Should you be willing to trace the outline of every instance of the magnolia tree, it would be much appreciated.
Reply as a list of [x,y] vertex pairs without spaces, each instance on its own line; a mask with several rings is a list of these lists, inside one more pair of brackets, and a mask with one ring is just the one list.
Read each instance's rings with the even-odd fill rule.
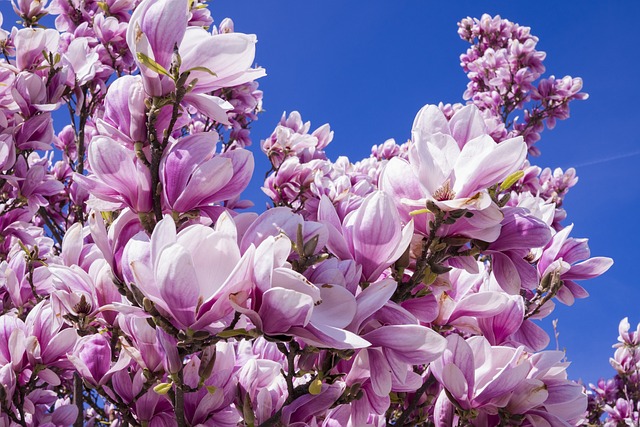
[[[528,163],[542,130],[569,116],[569,103],[585,98],[580,78],[542,78],[544,53],[536,50],[537,38],[526,28],[495,16],[460,21],[459,34],[471,47],[460,59],[469,79],[464,104],[427,105],[418,112],[407,143],[389,140],[373,148],[369,159],[330,161],[323,152],[334,136],[327,124],[312,131],[297,112],[285,116],[260,146],[272,165],[262,188],[274,204],[262,214],[242,211],[252,203],[239,198],[254,170],[249,129],[261,108],[262,94],[256,82],[266,71],[253,67],[256,36],[236,32],[229,18],[214,26],[206,5],[197,0],[68,0],[12,1],[24,27],[0,31],[0,231],[0,426],[128,425],[133,426],[561,426],[597,424],[606,416],[610,426],[638,422],[640,334],[623,321],[614,361],[619,376],[591,387],[591,401],[582,385],[568,379],[563,352],[545,350],[550,339],[537,322],[550,314],[556,302],[569,305],[588,294],[577,282],[603,274],[613,261],[590,255],[586,240],[571,236],[572,227],[564,225],[563,197],[577,181],[575,170],[544,170]],[[54,110],[69,112],[67,125],[52,122]],[[46,14],[55,15],[55,29],[41,26]]]

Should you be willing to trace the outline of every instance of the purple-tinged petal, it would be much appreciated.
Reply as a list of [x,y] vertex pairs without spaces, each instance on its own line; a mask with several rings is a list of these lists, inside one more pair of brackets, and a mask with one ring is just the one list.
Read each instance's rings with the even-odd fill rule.
[[[520,356],[519,351],[515,351],[512,360],[499,370],[493,377],[489,383],[480,390],[476,392],[477,394],[474,400],[479,404],[483,404],[496,397],[510,392],[520,383],[525,379],[529,371],[530,365],[524,361],[517,361]],[[496,360],[496,364],[501,362]]]
[[354,252],[354,259],[363,266],[363,278],[367,281],[375,281],[382,271],[394,261],[389,259],[389,255],[395,252],[402,238],[402,232],[400,226],[400,219],[396,209],[390,197],[382,192],[378,191],[367,196],[360,207],[355,211],[355,215],[345,218],[345,228],[349,228]]
[[53,413],[51,418],[51,422],[56,426],[67,426],[71,425],[76,421],[78,414],[78,410],[77,406],[69,404],[56,408]]
[[189,104],[194,107],[198,112],[203,114],[212,119],[219,124],[230,125],[227,112],[234,109],[233,105],[219,97],[205,94],[197,94],[189,93],[184,98],[184,102]]
[[433,294],[429,294],[423,297],[410,299],[401,303],[401,306],[411,313],[423,323],[431,323],[438,317],[439,311],[438,301]]
[[536,379],[526,379],[516,387],[506,408],[510,413],[517,414],[523,414],[532,409],[544,403],[548,396],[546,385],[541,381]]
[[448,321],[452,322],[463,316],[488,317],[494,316],[500,313],[507,305],[509,300],[508,296],[501,292],[486,291],[468,295],[461,299],[455,308]]
[[215,157],[198,166],[190,177],[188,184],[184,188],[180,188],[180,193],[172,208],[178,212],[185,212],[195,209],[202,204],[210,204],[207,203],[211,196],[224,189],[231,181],[233,177],[233,166],[231,160],[220,157]]
[[177,237],[175,223],[172,217],[168,215],[166,215],[157,223],[151,236],[149,249],[151,265],[155,270],[159,265],[160,256],[163,250],[176,242]]
[[[231,160],[233,172],[233,177],[227,185],[212,196],[209,200],[214,201],[221,201],[231,199],[238,196],[246,188],[250,181],[254,170],[254,158],[251,151],[243,149],[237,149],[221,154],[220,157]],[[215,200],[210,199],[215,198]]]
[[582,280],[594,278],[599,276],[606,272],[613,264],[613,259],[606,257],[595,257],[571,266],[571,269],[566,273],[562,275],[562,280]]
[[469,386],[461,369],[454,364],[447,364],[442,367],[441,375],[442,384],[458,402],[462,403],[469,398]]
[[412,138],[415,142],[420,139],[427,139],[432,135],[439,133],[451,135],[449,123],[440,108],[434,105],[426,105],[417,113],[412,126]]
[[544,250],[538,262],[537,269],[542,276],[547,270],[550,264],[556,260],[559,253],[573,228],[573,224],[571,224],[554,235],[548,245]]
[[[433,362],[431,366],[431,371],[439,382],[446,387],[447,385],[444,372],[445,367],[449,365],[454,365],[458,367],[466,385],[467,395],[463,398],[461,394],[459,398],[463,401],[470,399],[472,393],[475,385],[475,369],[474,362],[475,356],[469,344],[460,336],[456,334],[452,334],[446,338],[447,346],[440,358]],[[446,375],[455,375],[453,372]]]
[[448,124],[452,135],[458,143],[459,147],[461,148],[469,141],[475,138],[489,133],[479,109],[473,104],[469,104],[457,111],[451,118]]
[[456,181],[453,189],[459,197],[469,197],[482,190],[502,181],[521,167],[526,157],[527,147],[521,137],[511,138],[498,144],[488,135],[483,135],[470,141],[465,145],[456,161],[455,170]]
[[370,349],[365,352],[367,354],[370,370],[372,387],[374,392],[379,396],[388,396],[391,390],[392,385],[391,370],[384,356],[380,350],[376,349]]
[[[409,200],[420,200],[425,198],[425,194],[416,176],[412,173],[406,173],[411,170],[411,166],[406,160],[394,157],[386,165],[381,173],[379,180],[381,190],[393,197],[396,202],[400,215],[405,222],[408,222],[411,218],[410,212],[416,209],[424,208],[424,205],[417,207],[407,206],[399,201],[404,199]],[[416,218],[416,226],[419,231],[425,232],[426,221],[424,227]]]
[[520,328],[524,319],[524,301],[520,295],[514,295],[509,298],[509,302],[503,310],[495,316],[491,317],[479,318],[478,322],[483,334],[491,345],[501,345],[506,339]]
[[232,33],[212,35],[201,28],[191,27],[186,31],[183,41],[180,46],[180,52],[182,56],[182,69],[186,71],[196,67],[203,67],[216,75],[212,76],[209,72],[198,70],[193,70],[190,75],[190,81],[197,78],[196,92],[203,93],[224,87],[235,86],[252,81],[265,75],[264,70],[260,69],[251,70],[255,55],[256,36],[239,33]]
[[443,389],[438,396],[434,408],[434,412],[433,416],[435,425],[437,427],[449,427],[454,425],[454,407],[446,395],[445,391]]
[[180,323],[181,327],[190,327],[195,321],[195,310],[198,303],[198,287],[193,285],[198,284],[198,279],[195,272],[195,267],[192,259],[188,251],[183,247],[177,244],[172,244],[165,248],[160,254],[158,258],[156,269],[157,286],[162,297],[174,318]]
[[281,232],[288,236],[296,236],[297,230],[304,222],[302,216],[293,213],[290,209],[283,207],[278,207],[268,210],[259,216],[249,228],[245,232],[240,248],[242,252],[246,251],[251,244],[257,246],[269,236],[278,236]]
[[521,288],[521,279],[518,270],[510,258],[504,254],[499,252],[491,253],[492,265],[492,272],[497,282],[506,293],[510,295],[518,295]]
[[67,229],[63,239],[61,256],[66,266],[78,265],[83,246],[83,228],[80,223],[76,223]]
[[182,138],[173,145],[165,156],[161,165],[161,173],[164,177],[164,191],[166,196],[170,203],[174,202],[187,185],[189,178],[201,162],[208,160],[213,156],[219,136],[216,132],[204,132]]
[[47,343],[45,348],[41,355],[43,364],[47,365],[51,365],[59,359],[72,350],[78,338],[78,336],[75,329],[69,328],[70,329],[65,329],[59,332]]
[[356,298],[357,308],[356,313],[351,323],[347,328],[351,331],[358,332],[364,320],[372,315],[387,303],[397,288],[397,283],[391,279],[386,279],[372,284],[358,294]]
[[314,307],[313,314],[310,321],[315,325],[326,325],[341,328],[346,327],[353,319],[357,310],[357,305],[355,297],[346,289],[338,285],[324,284],[318,286],[320,290],[321,303]]
[[504,251],[512,249],[525,249],[543,247],[550,241],[551,237],[550,227],[541,220],[521,208],[511,208],[507,207],[502,210],[505,216],[501,224],[502,226],[499,238],[490,244],[489,249],[495,251]]
[[323,195],[319,204],[318,215],[318,220],[327,227],[328,233],[328,237],[327,246],[332,253],[342,260],[354,259],[349,246],[342,233],[342,226],[334,206],[326,195]]
[[[429,197],[433,197],[440,188],[444,185],[449,185],[453,184],[451,180],[453,173],[456,160],[460,154],[460,149],[452,136],[445,134],[437,133],[428,137],[428,139],[423,139],[413,140],[414,144],[409,148],[409,161],[414,173],[422,186],[429,193]],[[465,194],[465,196],[470,196],[473,194]]]
[[268,334],[277,334],[286,333],[292,326],[306,326],[311,317],[313,306],[313,299],[308,295],[293,290],[275,287],[268,290],[262,295],[262,303],[259,312],[262,322],[263,331]]
[[443,352],[447,345],[446,339],[431,329],[417,325],[389,325],[378,328],[364,335],[363,338],[370,342],[375,347],[382,347],[386,350],[391,350],[398,359],[407,363],[414,364],[425,364],[434,360]]
[[295,327],[291,328],[290,333],[301,339],[306,343],[321,348],[332,348],[344,350],[349,349],[353,349],[369,347],[370,343],[358,335],[340,328],[326,325],[314,325],[310,323],[305,327]]
[[[156,62],[168,70],[172,59],[175,47],[179,45],[183,38],[187,27],[188,17],[188,13],[187,0],[165,0],[153,1],[147,0],[147,2],[137,6],[143,10],[138,22],[134,21],[135,11],[131,21],[133,26],[140,26],[132,30],[142,32],[147,38],[151,47]],[[129,45],[130,49],[134,52],[133,46]]]

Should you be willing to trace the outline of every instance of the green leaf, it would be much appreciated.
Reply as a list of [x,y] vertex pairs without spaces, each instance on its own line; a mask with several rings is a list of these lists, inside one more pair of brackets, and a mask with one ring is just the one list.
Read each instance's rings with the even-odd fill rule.
[[520,170],[518,170],[507,177],[500,186],[500,189],[503,191],[508,189],[524,176],[524,171]]
[[201,66],[197,66],[197,67],[190,68],[187,72],[198,71],[204,72],[209,74],[215,77],[217,77],[217,74],[214,72],[205,67]]
[[171,383],[161,383],[153,387],[153,390],[158,394],[162,395],[166,395],[169,391],[171,388],[173,384]]
[[157,73],[165,75],[171,77],[168,71],[162,66],[152,59],[146,55],[140,52],[136,54],[138,60],[144,65],[148,68]]
[[314,379],[309,386],[309,393],[312,395],[317,395],[321,393],[322,389],[322,381],[318,378]]
[[232,330],[228,330],[222,331],[216,335],[219,337],[222,338],[229,338],[237,336],[247,335],[247,333],[246,329],[236,329]]

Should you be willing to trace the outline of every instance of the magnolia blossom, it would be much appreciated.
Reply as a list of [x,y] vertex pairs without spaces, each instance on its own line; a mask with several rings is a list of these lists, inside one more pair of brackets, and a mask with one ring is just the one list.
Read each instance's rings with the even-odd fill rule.
[[177,232],[173,218],[166,216],[159,222],[150,238],[144,233],[139,233],[130,240],[125,249],[123,256],[126,260],[125,278],[132,283],[179,329],[220,331],[232,320],[227,318],[233,311],[229,298],[232,293],[238,302],[247,298],[252,287],[249,270],[256,248],[250,248],[241,256],[237,241],[235,224],[229,214],[222,214],[213,229],[197,223]]
[[379,191],[366,197],[359,208],[350,212],[341,222],[332,204],[325,195],[321,200],[317,218],[328,227],[330,238],[328,244],[333,253],[342,259],[353,259],[362,266],[362,279],[369,282],[376,281],[382,272],[400,257],[406,251],[413,233],[413,221],[401,228],[399,215],[390,197]]
[[194,89],[194,93],[206,93],[222,87],[229,87],[252,81],[265,75],[264,69],[251,69],[255,53],[256,36],[237,33],[210,34],[200,27],[187,27],[187,0],[172,1],[164,0],[157,1],[144,0],[135,10],[131,18],[127,32],[127,42],[141,71],[147,93],[152,96],[162,96],[174,89],[174,83],[168,76],[159,74],[144,58],[148,58],[166,70],[170,70],[174,57],[174,48],[178,46],[177,53],[180,57],[180,72],[190,71],[190,75],[187,84],[197,79],[197,83]]
[[93,201],[89,202],[102,210],[110,210],[119,208],[128,207],[135,212],[150,212],[152,207],[151,190],[151,179],[149,171],[136,156],[133,151],[124,147],[111,137],[99,136],[93,139],[88,151],[88,158],[93,174],[88,176],[75,173],[74,180],[91,193]]
[[414,122],[408,160],[396,157],[390,160],[383,171],[379,181],[381,189],[392,196],[398,204],[402,218],[407,222],[412,215],[421,214],[416,219],[416,230],[426,234],[427,221],[423,220],[427,201],[434,203],[438,208],[446,212],[463,209],[470,210],[473,216],[459,221],[451,227],[451,232],[493,242],[499,233],[502,216],[487,192],[488,188],[503,181],[521,167],[526,155],[526,147],[521,138],[514,138],[498,144],[485,132],[484,122],[472,105],[461,110],[448,122],[438,107],[427,105],[420,110]]
[[249,181],[253,172],[254,163],[252,154],[248,151],[243,149],[236,149],[216,156],[215,151],[218,134],[214,132],[206,132],[185,137],[178,140],[168,149],[160,167],[164,194],[167,205],[177,212],[186,212],[239,196],[240,192],[245,188]]

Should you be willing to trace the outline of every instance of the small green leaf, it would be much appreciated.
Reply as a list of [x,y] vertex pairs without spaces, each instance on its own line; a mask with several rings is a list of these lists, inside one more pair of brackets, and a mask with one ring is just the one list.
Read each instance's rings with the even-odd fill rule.
[[146,55],[140,52],[136,54],[138,60],[144,65],[151,70],[164,75],[171,77],[168,71],[162,66],[152,59]]
[[201,66],[197,66],[197,67],[190,68],[187,72],[198,71],[204,72],[209,74],[215,77],[217,77],[217,74],[209,69],[205,67]]
[[166,395],[172,387],[173,383],[161,383],[153,387],[153,390],[158,394],[162,395]]
[[508,189],[520,180],[524,175],[524,171],[520,170],[518,170],[507,177],[500,186],[500,189],[503,191]]
[[312,395],[317,395],[321,393],[322,389],[322,381],[318,378],[314,379],[309,386],[309,393]]

